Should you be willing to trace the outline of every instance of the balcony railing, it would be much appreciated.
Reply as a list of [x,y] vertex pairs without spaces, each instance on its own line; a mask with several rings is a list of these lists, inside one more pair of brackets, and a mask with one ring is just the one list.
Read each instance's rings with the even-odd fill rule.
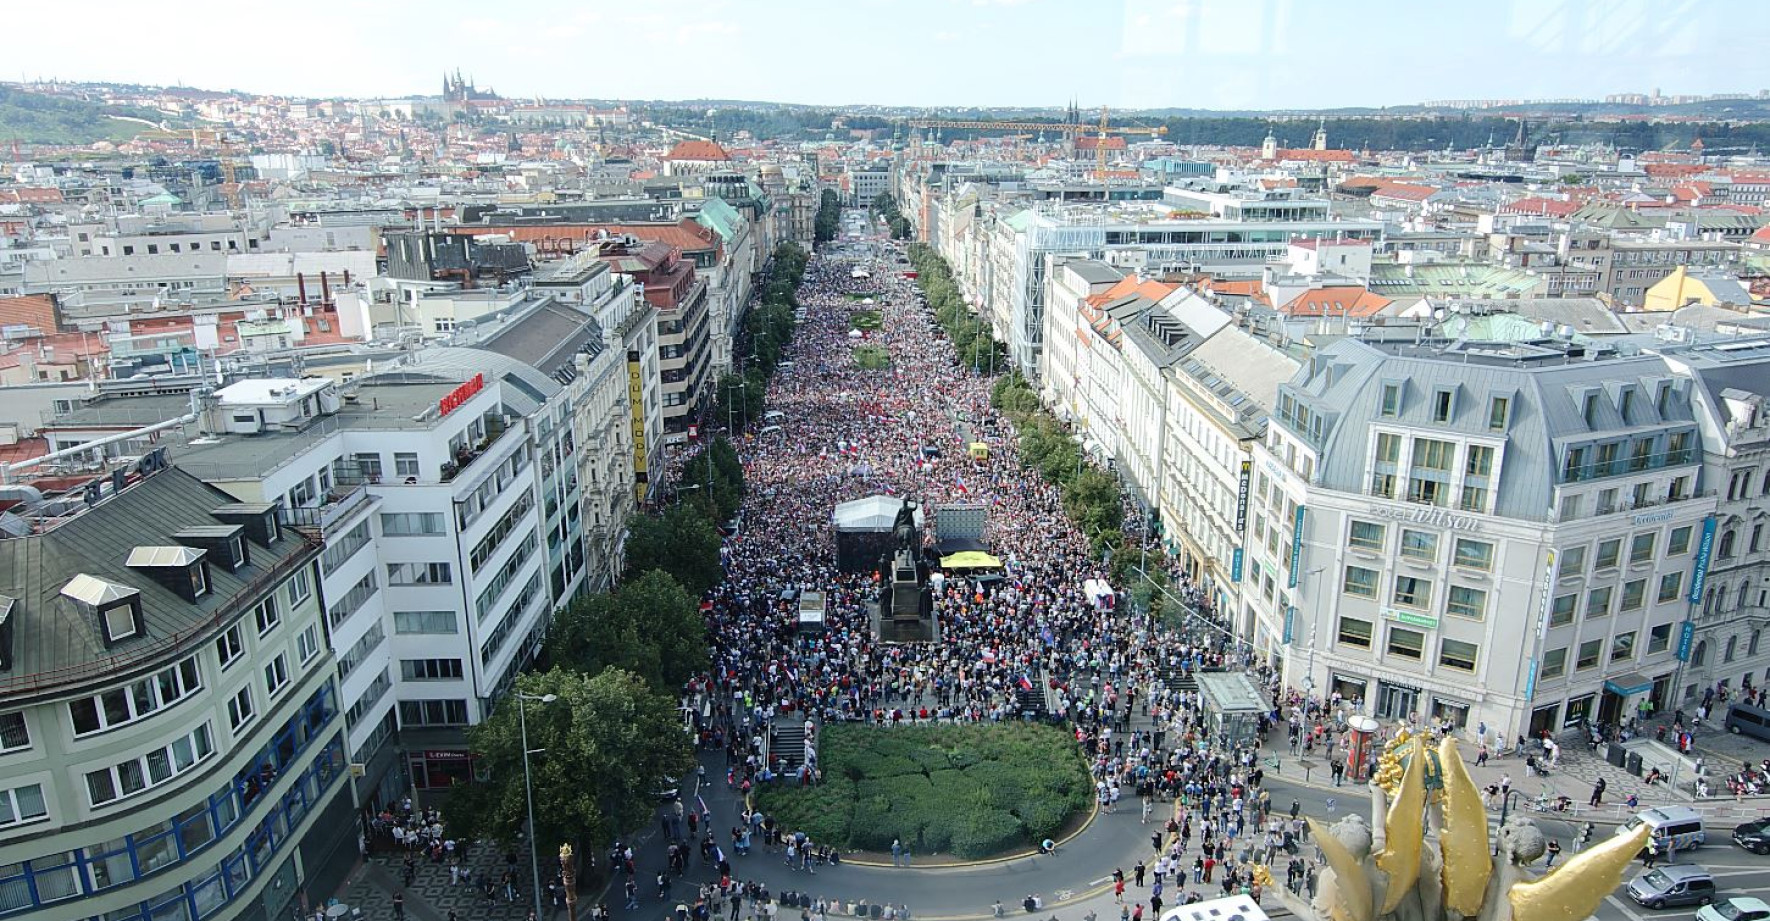
[[477,444],[463,446],[457,449],[452,459],[443,463],[440,469],[440,478],[442,482],[450,482],[457,478],[470,467],[474,460],[491,450],[509,429],[500,417],[486,416],[486,434]]
[[1695,448],[1685,448],[1677,451],[1663,452],[1639,456],[1620,456],[1607,461],[1576,465],[1564,466],[1562,481],[1566,483],[1585,482],[1608,477],[1694,464],[1696,460]]

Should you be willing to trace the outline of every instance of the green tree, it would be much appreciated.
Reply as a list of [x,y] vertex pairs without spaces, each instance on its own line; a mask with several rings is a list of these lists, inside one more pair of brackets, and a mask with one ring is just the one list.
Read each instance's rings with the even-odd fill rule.
[[635,516],[630,522],[626,548],[627,572],[630,576],[656,569],[666,571],[682,586],[697,597],[716,585],[722,576],[720,557],[721,539],[710,517],[691,505],[675,504],[656,515]]
[[634,673],[660,692],[672,693],[707,665],[706,626],[697,601],[670,574],[653,569],[625,582],[615,592],[582,595],[557,615],[546,644],[549,663],[591,675],[615,667]]
[[460,787],[443,803],[447,822],[455,835],[514,843],[525,823],[526,809],[521,724],[526,722],[534,807],[536,848],[543,855],[554,853],[560,843],[596,846],[651,824],[657,788],[693,768],[693,747],[678,718],[673,697],[651,691],[639,676],[614,668],[590,676],[559,667],[547,672],[521,675],[514,692],[535,697],[557,695],[553,702],[526,701],[519,719],[518,701],[507,695],[488,719],[468,730],[468,743],[487,779]]

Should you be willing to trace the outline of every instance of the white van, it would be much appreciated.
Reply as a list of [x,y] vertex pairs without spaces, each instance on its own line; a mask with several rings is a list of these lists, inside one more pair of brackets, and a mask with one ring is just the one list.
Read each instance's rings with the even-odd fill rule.
[[1652,839],[1657,845],[1660,859],[1669,859],[1673,852],[1681,853],[1704,844],[1707,838],[1702,814],[1690,807],[1669,805],[1645,810],[1618,827],[1616,834],[1623,835],[1631,833],[1644,824],[1650,827]]

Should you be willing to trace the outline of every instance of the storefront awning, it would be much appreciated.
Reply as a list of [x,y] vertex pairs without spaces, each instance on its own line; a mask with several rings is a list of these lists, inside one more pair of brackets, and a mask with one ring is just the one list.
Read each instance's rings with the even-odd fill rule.
[[1653,682],[1640,674],[1631,672],[1616,676],[1605,680],[1605,690],[1625,697],[1637,694],[1646,693],[1652,690]]

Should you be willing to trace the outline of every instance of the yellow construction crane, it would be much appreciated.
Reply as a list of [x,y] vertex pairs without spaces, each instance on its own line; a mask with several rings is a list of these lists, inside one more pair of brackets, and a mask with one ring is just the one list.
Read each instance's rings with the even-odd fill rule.
[[1109,125],[1109,109],[1103,106],[1098,124],[1075,122],[1045,123],[1017,121],[985,121],[925,118],[910,119],[908,123],[911,128],[949,128],[991,131],[1047,131],[1070,135],[1095,134],[1097,175],[1104,180],[1106,169],[1106,139],[1109,134],[1163,136],[1168,132],[1165,126],[1147,126]]

